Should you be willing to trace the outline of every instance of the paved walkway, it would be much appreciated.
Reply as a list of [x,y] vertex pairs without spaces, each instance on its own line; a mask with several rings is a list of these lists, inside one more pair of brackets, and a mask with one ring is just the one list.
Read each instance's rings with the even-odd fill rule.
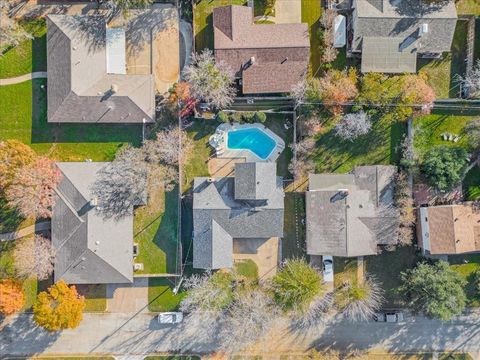
[[8,241],[15,240],[34,233],[37,232],[49,230],[51,227],[51,223],[50,221],[46,221],[44,222],[36,223],[36,224],[23,228],[15,232],[6,233],[0,234],[0,242],[4,241]]
[[0,86],[3,86],[16,84],[20,83],[34,79],[41,78],[47,78],[47,72],[35,72],[31,73],[12,78],[0,79]]

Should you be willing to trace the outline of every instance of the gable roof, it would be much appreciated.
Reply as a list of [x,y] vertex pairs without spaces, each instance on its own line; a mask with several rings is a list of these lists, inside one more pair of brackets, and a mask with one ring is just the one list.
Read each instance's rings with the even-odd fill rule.
[[123,283],[131,283],[133,279],[133,216],[126,216],[119,219],[105,218],[89,203],[92,198],[90,187],[95,181],[97,174],[107,163],[78,162],[65,162],[56,164],[64,176],[57,189],[57,200],[53,209],[52,222],[52,242],[56,250],[54,275],[55,281],[62,279],[68,283],[77,284]]
[[433,255],[457,254],[478,251],[480,251],[480,212],[474,210],[470,203],[460,205],[448,205],[427,207],[418,209],[420,218],[419,225],[419,245]]
[[155,113],[154,100],[154,82],[153,75],[132,75],[107,73],[107,35],[105,18],[101,16],[87,16],[47,15],[47,62],[48,84],[47,90],[48,102],[48,122],[142,123],[144,118],[147,122],[153,122]]
[[[276,237],[283,237],[283,213],[284,205],[283,182],[281,177],[276,177],[276,163],[266,163],[260,166],[261,170],[252,172],[251,166],[244,166],[236,165],[235,174],[245,172],[241,177],[246,175],[246,173],[255,174],[260,189],[252,191],[249,183],[242,180],[238,184],[245,187],[246,193],[241,190],[241,196],[263,194],[257,199],[246,200],[237,198],[236,189],[237,183],[234,177],[216,178],[210,178],[198,177],[194,179],[193,198],[193,264],[195,268],[217,269],[231,267],[233,262],[233,239],[252,239]],[[266,191],[263,184],[271,183],[273,185]],[[273,175],[273,180],[266,178]]]
[[356,256],[372,255],[377,253],[377,245],[395,242],[396,237],[394,233],[398,219],[396,211],[392,208],[393,194],[393,178],[397,168],[393,166],[361,166],[355,168],[352,174],[309,174],[309,190],[306,194],[307,228],[307,253],[311,255]]
[[[309,41],[308,24],[254,24],[251,7],[231,5],[215,8],[213,14],[215,53],[216,62],[225,62],[236,72],[239,77],[243,75],[243,93],[264,93],[287,92],[305,76],[308,67],[310,42]],[[255,59],[254,64],[249,64],[251,57]]]
[[[405,47],[409,47],[413,53],[441,53],[450,51],[456,25],[457,15],[455,5],[452,0],[443,6],[426,6],[424,2],[420,0],[356,0],[354,31],[352,46],[353,51],[362,51],[362,57],[366,52],[377,51],[377,53],[369,56],[372,58],[381,54],[378,48],[372,45],[365,47],[365,41],[366,37],[378,39],[383,37],[382,52],[386,52],[388,40]],[[399,68],[395,70],[391,61],[387,69],[391,72],[401,73],[408,62],[409,66],[408,71],[412,69],[411,59],[402,59]],[[424,23],[428,25],[428,32],[420,35],[420,29]],[[401,52],[397,56],[406,57],[405,53]],[[389,53],[393,54],[394,49],[390,49]]]

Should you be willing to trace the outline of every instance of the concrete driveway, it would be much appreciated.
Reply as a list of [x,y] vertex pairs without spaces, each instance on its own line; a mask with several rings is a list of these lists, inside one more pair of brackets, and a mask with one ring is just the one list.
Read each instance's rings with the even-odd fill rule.
[[275,23],[279,24],[284,23],[301,23],[301,0],[277,0],[275,3]]
[[134,283],[130,285],[128,284],[107,284],[107,311],[114,313],[129,313],[148,312],[148,278],[144,277],[139,278],[134,278]]

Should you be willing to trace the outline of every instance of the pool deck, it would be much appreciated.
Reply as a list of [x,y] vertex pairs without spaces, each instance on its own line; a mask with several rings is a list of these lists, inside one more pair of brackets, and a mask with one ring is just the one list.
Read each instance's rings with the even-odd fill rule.
[[[247,124],[232,123],[234,124],[225,123],[217,126],[217,133],[219,132],[223,133],[223,139],[215,146],[214,140],[212,140],[215,136],[213,134],[210,140],[210,144],[216,149],[216,158],[245,158],[245,162],[275,162],[285,148],[285,143],[283,139],[262,124],[259,123]],[[267,159],[262,159],[251,151],[247,149],[242,150],[238,149],[229,149],[227,145],[228,141],[228,131],[243,129],[247,129],[248,128],[256,128],[260,129],[275,141],[276,146]]]

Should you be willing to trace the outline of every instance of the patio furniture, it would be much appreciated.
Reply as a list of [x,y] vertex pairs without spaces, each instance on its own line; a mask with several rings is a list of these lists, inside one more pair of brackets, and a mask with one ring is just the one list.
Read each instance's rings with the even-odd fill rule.
[[448,139],[448,134],[446,133],[442,133],[444,134],[441,134],[442,139],[445,141],[449,140]]
[[458,141],[460,137],[458,135],[454,137],[453,140],[454,143],[458,142]]

